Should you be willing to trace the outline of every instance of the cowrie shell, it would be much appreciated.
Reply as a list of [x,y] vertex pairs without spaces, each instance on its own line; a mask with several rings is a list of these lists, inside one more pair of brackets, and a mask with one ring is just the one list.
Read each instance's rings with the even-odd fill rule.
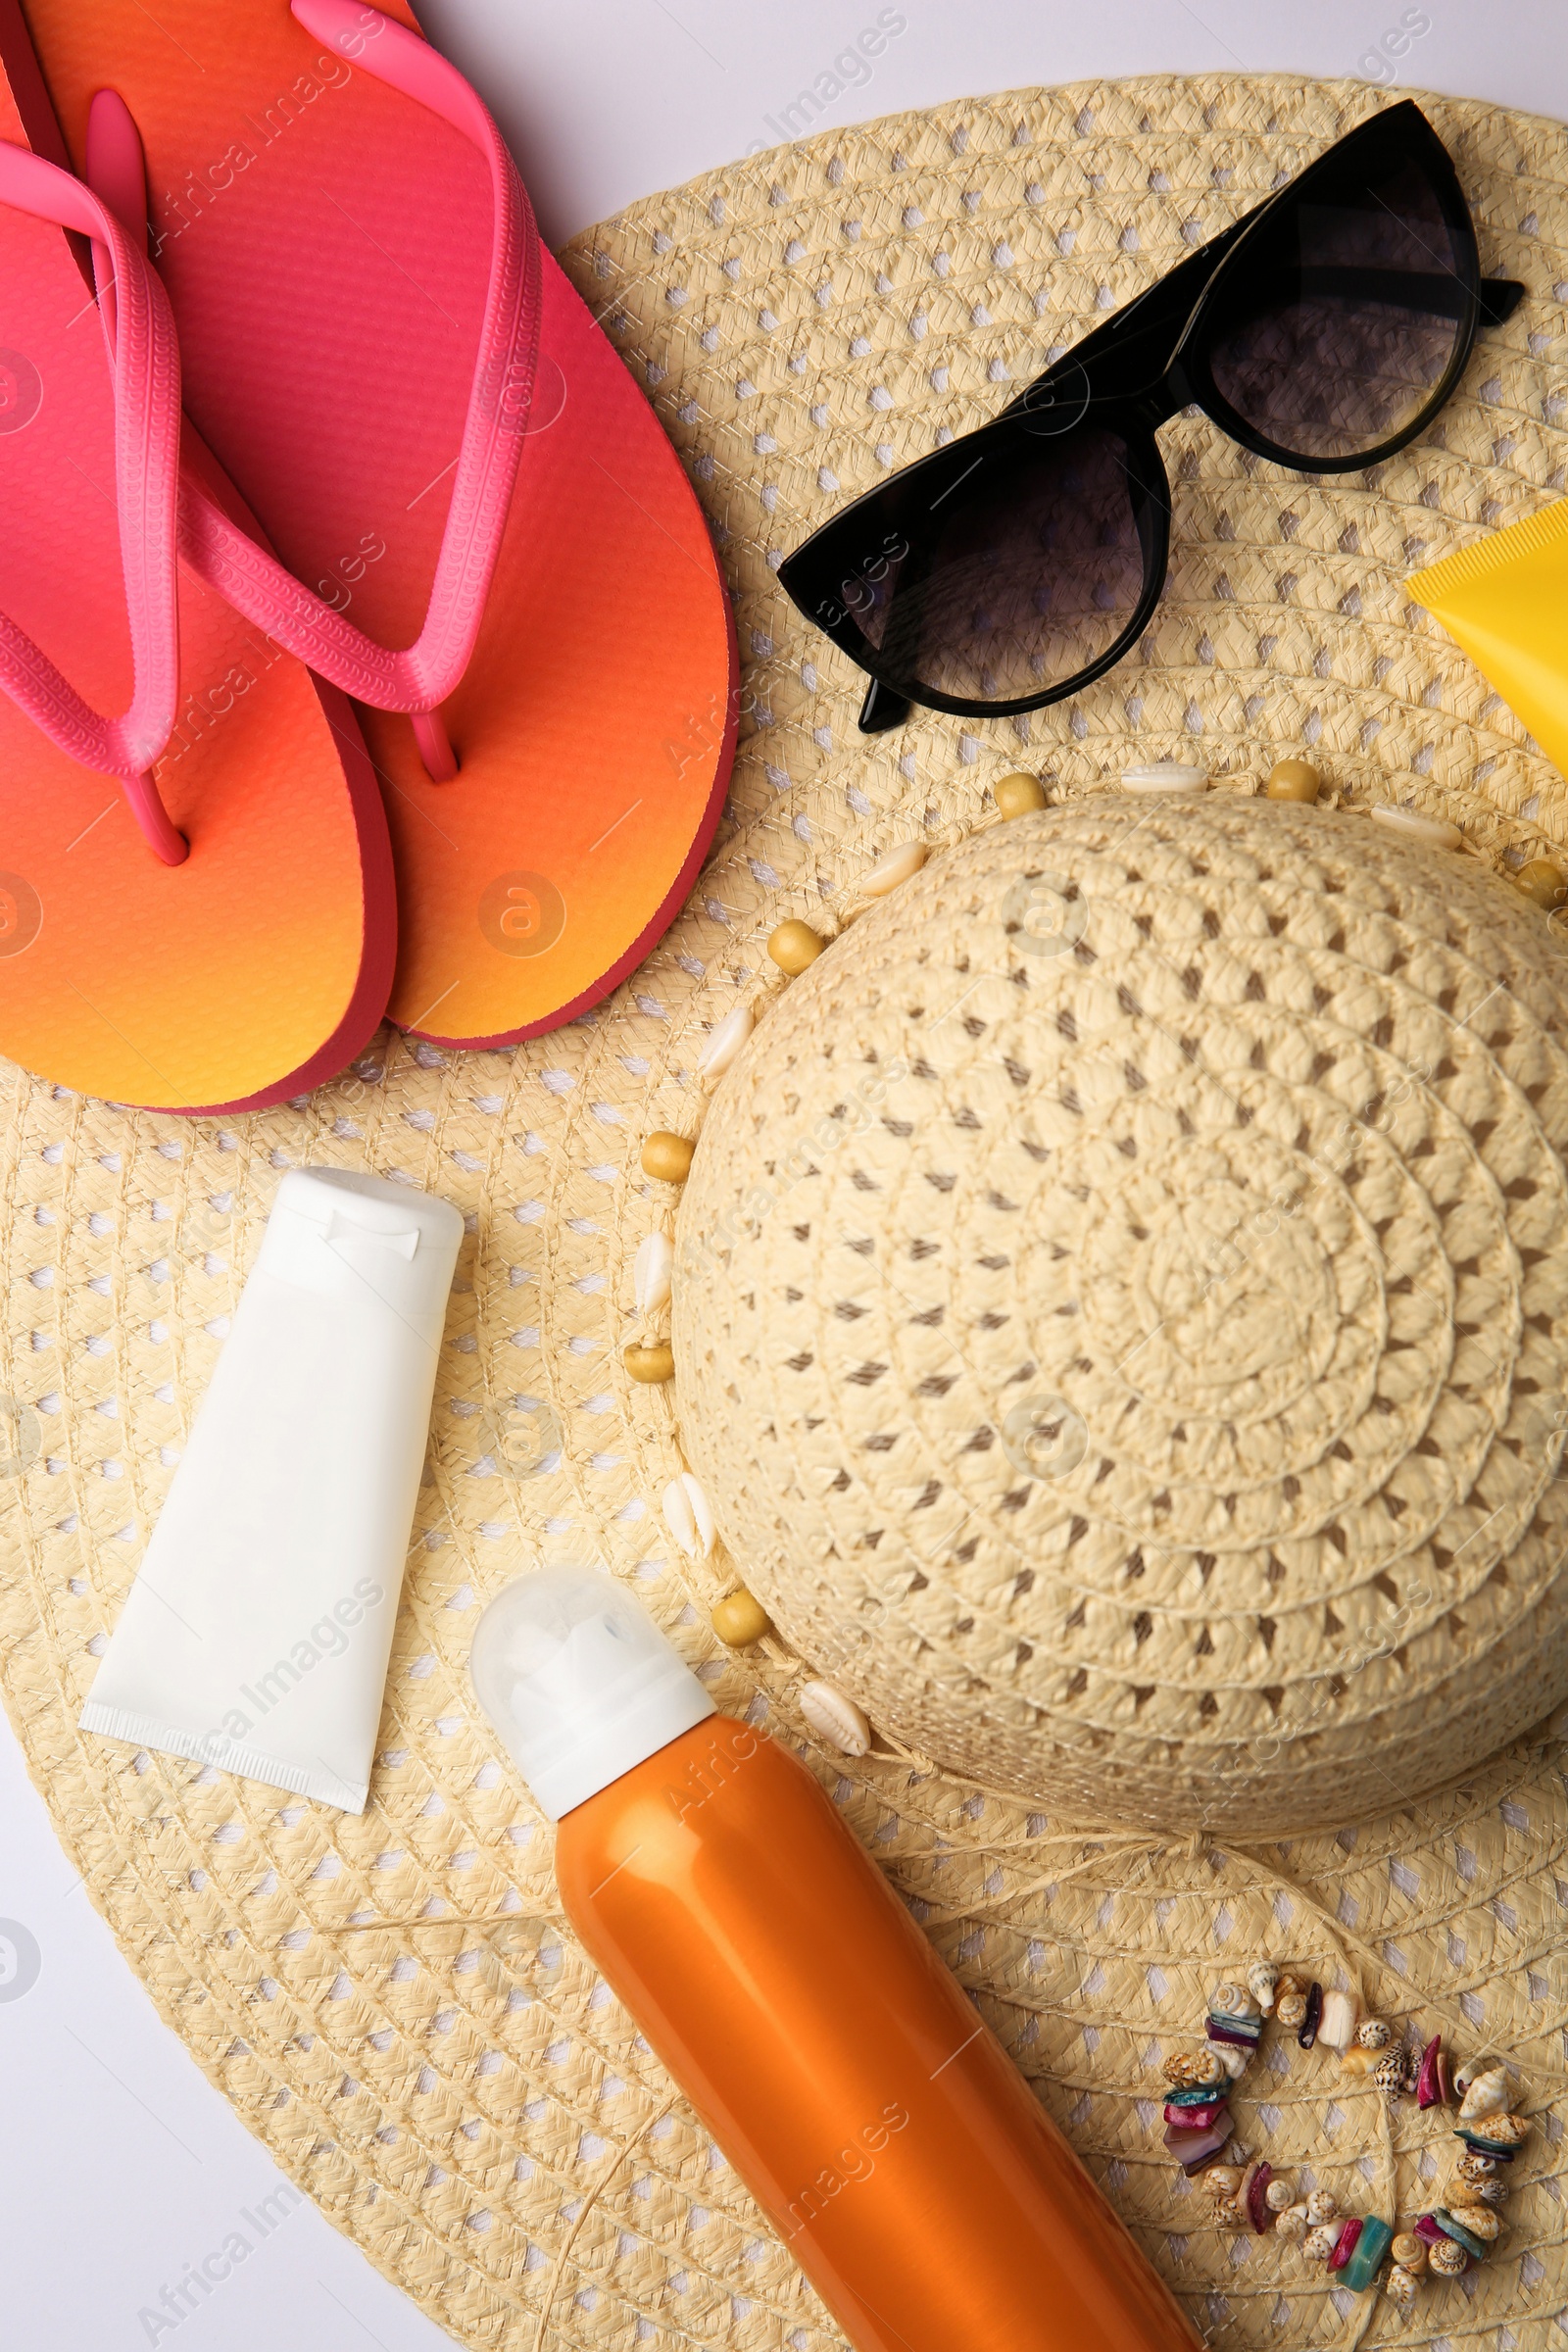
[[712,1551],[716,1538],[716,1530],[709,1501],[702,1487],[691,1471],[683,1471],[665,1490],[662,1504],[662,1514],[670,1533],[688,1558],[705,1560]]
[[831,1684],[816,1680],[805,1686],[800,1694],[800,1709],[808,1723],[843,1753],[852,1757],[862,1757],[869,1750],[870,1729],[867,1717],[856,1703]]
[[710,1035],[697,1065],[700,1077],[721,1077],[735,1061],[751,1035],[755,1024],[755,1017],[749,1005],[741,1004],[735,1006],[717,1025]]
[[924,843],[908,842],[898,847],[886,855],[859,880],[858,888],[864,895],[879,897],[890,893],[920,870],[926,860],[927,851]]
[[647,1234],[638,1248],[634,1262],[634,1291],[636,1307],[642,1315],[652,1312],[664,1304],[670,1296],[673,1261],[673,1248],[668,1236],[660,1229]]
[[1122,772],[1121,789],[1135,793],[1198,792],[1208,790],[1209,780],[1206,769],[1171,760],[1162,760],[1151,764],[1131,767]]
[[1460,829],[1446,821],[1428,816],[1412,809],[1386,805],[1373,808],[1371,814],[1376,821],[1406,834],[1410,838],[1447,849],[1463,847],[1464,837]]

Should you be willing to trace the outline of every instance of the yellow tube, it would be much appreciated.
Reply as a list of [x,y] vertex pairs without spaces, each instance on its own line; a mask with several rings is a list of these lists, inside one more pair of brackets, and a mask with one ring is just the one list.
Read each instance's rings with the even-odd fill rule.
[[1413,575],[1407,584],[1414,601],[1440,619],[1558,767],[1568,776],[1568,500],[1564,500]]

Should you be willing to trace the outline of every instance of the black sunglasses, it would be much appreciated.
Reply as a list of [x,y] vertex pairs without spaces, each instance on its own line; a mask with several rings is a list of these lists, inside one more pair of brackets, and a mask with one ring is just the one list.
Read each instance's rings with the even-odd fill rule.
[[1399,450],[1422,430],[1457,385],[1481,323],[1501,323],[1526,291],[1516,280],[1482,280],[1474,224],[1449,155],[1418,106],[1408,100],[1366,120],[1261,206],[1196,252],[1052,366],[993,421],[902,469],[832,518],[785,561],[778,574],[792,601],[872,678],[858,724],[872,734],[903,723],[912,703],[961,715],[1008,715],[1055,703],[1104,673],[1136,644],[1163,591],[1172,498],[1154,431],[1192,403],[1248,449],[1302,473],[1360,471]]

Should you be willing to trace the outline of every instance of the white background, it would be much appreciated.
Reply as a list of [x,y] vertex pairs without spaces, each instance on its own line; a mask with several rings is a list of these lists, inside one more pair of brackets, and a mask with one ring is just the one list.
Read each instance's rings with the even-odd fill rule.
[[[21,1999],[0,1999],[0,2335],[11,2352],[132,2352],[150,2340],[137,2313],[235,2229],[280,2177],[156,2015],[62,1856],[8,1728],[0,1724],[0,1918],[24,1922],[41,1950],[39,1977]],[[509,134],[552,244],[643,195],[776,140],[769,124],[879,16],[875,0],[426,0],[424,24],[474,80]],[[1568,119],[1568,46],[1559,0],[900,0],[905,24],[860,84],[827,107],[817,128],[994,89],[1155,71],[1288,70],[1470,94]],[[308,2204],[299,2205],[206,2304],[157,2340],[184,2352],[431,2352],[449,2341]],[[1399,27],[1413,19],[1430,24],[1412,40]]]

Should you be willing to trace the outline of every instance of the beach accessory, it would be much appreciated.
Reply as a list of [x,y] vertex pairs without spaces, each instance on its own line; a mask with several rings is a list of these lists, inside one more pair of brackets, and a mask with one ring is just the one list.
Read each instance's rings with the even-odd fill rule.
[[[1058,806],[1112,792],[1129,824],[1190,804],[1119,793],[1123,769],[1171,761],[1204,770],[1203,809],[1307,818],[1397,805],[1463,829],[1439,873],[1568,858],[1568,787],[1403,582],[1409,570],[1547,503],[1567,455],[1554,352],[1568,242],[1561,128],[1474,102],[1422,99],[1462,171],[1487,263],[1533,289],[1428,438],[1362,480],[1284,479],[1193,416],[1161,436],[1188,512],[1143,658],[1068,702],[988,730],[934,713],[915,734],[857,740],[860,679],[780,595],[770,560],[891,467],[984,418],[1066,342],[1265,196],[1377,102],[1362,85],[1225,74],[1008,94],[831,134],[637,205],[565,253],[666,423],[724,541],[749,668],[730,826],[673,933],[595,1017],[506,1054],[456,1058],[398,1039],[297,1107],[174,1130],[12,1077],[0,1102],[6,1419],[0,1684],[59,1833],[142,1981],[268,2152],[457,2342],[499,2352],[596,2352],[607,2335],[712,2339],[740,2352],[828,2351],[834,2334],[802,2277],[560,1914],[548,1826],[469,1700],[466,1665],[479,1607],[519,1572],[566,1549],[601,1559],[667,1630],[724,1714],[757,1722],[805,1757],[1200,2328],[1248,2352],[1339,2352],[1381,2303],[1212,2218],[1201,2180],[1186,2195],[1159,2141],[1158,2065],[1192,2040],[1210,1986],[1263,1953],[1464,2055],[1490,2042],[1533,2086],[1534,2130],[1503,2240],[1453,2289],[1422,2290],[1397,2341],[1545,2335],[1565,2296],[1558,1969],[1568,1839],[1561,1729],[1541,1724],[1440,1792],[1272,1842],[1127,1828],[993,1791],[898,1750],[877,1723],[858,1755],[816,1728],[838,1672],[771,1635],[732,1650],[708,1626],[753,1571],[721,1544],[690,1556],[664,1522],[665,1494],[685,1474],[684,1381],[634,1385],[620,1350],[669,1338],[668,1306],[638,1305],[638,1253],[684,1217],[680,1194],[639,1164],[651,1134],[700,1182],[711,1090],[696,1063],[737,1004],[756,1020],[728,1085],[772,1051],[793,990],[766,943],[788,921],[849,953],[873,872],[917,874],[1000,820],[992,786],[1024,772]],[[475,1225],[455,1289],[367,1812],[354,1818],[79,1735],[74,1724],[190,1424],[278,1181],[278,1161],[371,1168],[450,1198]],[[1448,2188],[1407,2118],[1383,2152],[1377,2086],[1278,2034],[1244,2103],[1250,2152],[1355,2213],[1416,2217]],[[1282,759],[1313,767],[1316,808],[1253,800]],[[1193,908],[1241,921],[1243,890]]]
[[189,560],[250,621],[369,706],[366,733],[383,783],[398,871],[400,941],[390,1018],[450,1044],[505,1043],[558,1024],[593,1003],[637,963],[683,900],[717,819],[736,731],[733,631],[710,539],[664,436],[595,320],[540,245],[525,194],[492,122],[463,77],[416,36],[409,11],[320,0],[249,0],[218,29],[202,0],[174,0],[155,20],[128,0],[83,9],[36,0],[26,18],[76,165],[132,205],[146,146],[153,250],[180,332],[189,412],[269,533],[274,556],[187,482],[182,538]]
[[707,1112],[676,1223],[670,1356],[682,1451],[726,1551],[782,1634],[894,1737],[982,1784],[1105,1818],[1266,1838],[1424,1796],[1568,1698],[1568,1510],[1545,1405],[1568,1373],[1567,970],[1539,908],[1475,859],[1353,812],[1184,788],[1025,814],[948,852],[861,915],[768,1009]]
[[556,1874],[567,1918],[858,2352],[1196,2352],[1189,2322],[808,1771],[766,1733],[723,1714],[632,1596],[596,1570],[557,1567],[508,1585],[479,1619],[470,1668],[479,1701],[544,1808],[557,1822]]
[[[1411,596],[1448,630],[1558,767],[1568,769],[1568,647],[1561,619],[1568,595],[1568,500],[1563,500],[1414,575],[1409,584]],[[1560,895],[1542,902],[1552,908],[1562,902]]]
[[[1200,2175],[1217,2226],[1274,2234],[1311,2264],[1324,2264],[1354,2294],[1381,2286],[1397,2312],[1408,2312],[1424,2279],[1457,2278],[1493,2250],[1502,2230],[1509,2184],[1498,2168],[1513,2163],[1530,2132],[1526,2118],[1507,2112],[1517,2084],[1511,2068],[1483,2059],[1459,2068],[1451,2085],[1440,2032],[1421,2048],[1396,2041],[1386,2019],[1358,2015],[1355,2000],[1259,1958],[1247,1972],[1247,1982],[1219,1984],[1209,1993],[1206,2051],[1176,2053],[1165,2061],[1164,2143],[1188,2180]],[[1319,2045],[1337,2052],[1342,2078],[1372,2081],[1384,2101],[1381,2136],[1389,2146],[1392,2114],[1409,2097],[1446,2122],[1450,2096],[1459,2103],[1446,2198],[1404,2230],[1375,2214],[1343,2216],[1335,2194],[1276,2172],[1233,2137],[1228,2101],[1262,2046],[1271,2014],[1306,2049]],[[1423,2180],[1436,2176],[1435,2147],[1429,2137],[1419,2160]]]
[[462,1220],[449,1202],[364,1175],[309,1166],[287,1173],[172,1486],[79,1721],[83,1730],[258,1781],[358,1814],[364,1807]]
[[[349,707],[206,594],[175,562],[175,505],[180,371],[168,302],[110,212],[44,154],[30,153],[9,88],[0,97],[0,275],[6,289],[7,350],[0,354],[0,499],[6,518],[0,657],[0,1043],[60,1084],[174,1110],[269,1104],[338,1071],[376,1026],[390,982],[396,926],[386,824]],[[98,307],[62,229],[90,240]]]
[[1033,710],[1076,693],[1130,653],[1162,594],[1169,551],[1171,489],[1153,433],[1193,402],[1249,451],[1312,475],[1376,466],[1427,428],[1459,382],[1481,323],[1506,320],[1524,292],[1516,281],[1482,281],[1474,224],[1452,161],[1422,111],[1407,99],[1363,121],[1296,177],[1057,359],[988,424],[918,460],[820,528],[783,563],[779,578],[801,609],[873,680],[858,723],[868,733],[902,724],[911,704],[980,717]]

